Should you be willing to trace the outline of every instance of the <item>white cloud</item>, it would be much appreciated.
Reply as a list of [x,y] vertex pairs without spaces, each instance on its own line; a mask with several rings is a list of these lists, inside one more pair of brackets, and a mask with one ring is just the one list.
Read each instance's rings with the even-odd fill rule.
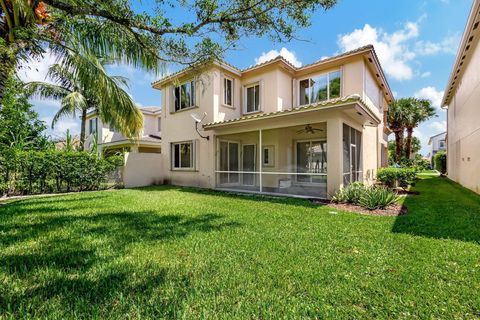
[[429,122],[428,127],[434,131],[433,135],[434,134],[441,133],[446,131],[447,123],[446,121],[434,121],[430,123]]
[[414,93],[414,97],[418,98],[429,99],[432,103],[432,105],[440,109],[441,105],[441,103],[444,93],[444,91],[439,91],[435,88],[431,86],[429,86],[421,89]]
[[79,134],[80,128],[80,122],[78,119],[71,117],[65,117],[60,119],[55,125],[55,126],[52,130],[51,125],[53,117],[49,116],[45,116],[39,120],[45,121],[48,128],[48,133],[55,137],[65,137],[66,131],[70,129],[70,133],[74,135]]
[[302,62],[300,62],[293,51],[290,51],[284,47],[282,47],[280,51],[275,50],[271,50],[267,52],[262,52],[261,56],[257,58],[255,58],[255,64],[259,64],[270,60],[275,58],[280,55],[281,56],[291,63],[296,67],[300,67],[302,66]]
[[[460,38],[458,34],[448,36],[438,43],[427,41],[418,40],[420,34],[419,23],[427,17],[422,15],[416,22],[406,22],[403,27],[391,33],[385,31],[367,24],[361,29],[356,29],[350,33],[339,35],[338,40],[338,44],[342,52],[353,50],[359,47],[371,44],[375,47],[376,52],[383,67],[387,75],[399,81],[412,79],[417,73],[413,72],[412,61],[421,56],[433,55],[440,53],[455,54]],[[424,72],[420,77],[425,77],[430,76],[430,72]]]
[[426,78],[431,76],[431,72],[429,71],[425,72],[424,72],[419,76],[422,78]]
[[408,41],[415,38],[419,35],[418,23],[407,22],[403,28],[392,33],[387,33],[380,29],[375,28],[367,24],[361,29],[357,29],[348,34],[340,35],[338,41],[341,50],[345,52],[370,44],[374,45],[376,52],[385,71],[391,77],[396,80],[410,80],[413,76],[413,71],[408,62],[415,58],[415,53],[409,49]]
[[423,55],[432,55],[440,53],[452,54],[456,54],[456,53],[460,39],[459,33],[454,35],[448,36],[441,41],[437,43],[429,41],[418,41],[415,45],[415,50],[418,54]]

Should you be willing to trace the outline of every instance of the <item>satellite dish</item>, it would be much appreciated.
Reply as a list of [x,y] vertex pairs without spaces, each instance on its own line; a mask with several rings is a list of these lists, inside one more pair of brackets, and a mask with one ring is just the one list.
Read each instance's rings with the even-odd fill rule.
[[198,123],[202,122],[205,117],[206,117],[207,113],[205,112],[204,111],[203,116],[201,116],[197,113],[192,113],[191,116],[195,121],[197,123]]

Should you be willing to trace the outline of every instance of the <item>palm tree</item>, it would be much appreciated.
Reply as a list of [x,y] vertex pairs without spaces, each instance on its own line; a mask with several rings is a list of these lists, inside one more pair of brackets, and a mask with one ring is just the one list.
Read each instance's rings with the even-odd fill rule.
[[398,164],[401,159],[402,148],[403,144],[403,139],[405,127],[405,113],[404,104],[402,99],[393,102],[389,107],[387,115],[387,122],[390,129],[394,133],[395,137],[395,160]]
[[46,6],[42,1],[20,0],[0,0],[0,71],[0,103],[3,98],[4,90],[7,80],[14,72],[18,62],[30,58],[41,56],[45,51],[42,41],[48,38],[54,37],[55,32],[49,26],[51,17],[46,10]]
[[80,149],[83,150],[86,137],[86,118],[88,110],[96,110],[103,122],[109,123],[127,137],[133,139],[138,138],[143,128],[143,116],[129,95],[122,87],[127,85],[126,78],[118,76],[109,76],[104,69],[105,60],[94,56],[86,50],[81,56],[74,52],[68,52],[60,62],[50,66],[48,74],[53,83],[37,82],[29,82],[26,86],[31,96],[61,100],[61,107],[52,120],[52,127],[54,127],[58,120],[65,116],[75,116],[78,111],[81,115]]
[[405,127],[407,132],[407,136],[405,144],[405,157],[409,160],[411,153],[412,149],[412,145],[413,131],[420,123],[425,121],[436,115],[435,108],[431,105],[431,101],[427,99],[409,98],[402,99],[405,112]]

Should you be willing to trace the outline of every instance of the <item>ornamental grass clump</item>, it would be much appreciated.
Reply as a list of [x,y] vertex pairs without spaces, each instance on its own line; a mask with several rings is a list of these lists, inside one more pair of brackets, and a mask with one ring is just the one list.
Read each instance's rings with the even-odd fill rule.
[[393,190],[383,186],[374,186],[368,187],[359,182],[355,182],[339,190],[332,198],[332,202],[339,203],[347,203],[361,206],[369,210],[384,209],[398,201],[399,197]]

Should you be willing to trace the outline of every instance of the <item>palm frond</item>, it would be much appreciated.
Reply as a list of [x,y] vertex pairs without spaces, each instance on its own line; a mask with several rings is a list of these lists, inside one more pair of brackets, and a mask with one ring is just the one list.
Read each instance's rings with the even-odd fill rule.
[[25,84],[25,88],[29,97],[35,97],[43,99],[51,99],[60,100],[65,98],[71,91],[64,87],[59,85],[42,82],[36,81],[34,82],[30,82]]
[[66,96],[62,99],[61,107],[57,113],[53,117],[51,126],[54,128],[55,124],[62,118],[66,116],[71,116],[75,117],[76,111],[80,111],[87,107],[87,102],[84,96],[79,92],[71,92]]

